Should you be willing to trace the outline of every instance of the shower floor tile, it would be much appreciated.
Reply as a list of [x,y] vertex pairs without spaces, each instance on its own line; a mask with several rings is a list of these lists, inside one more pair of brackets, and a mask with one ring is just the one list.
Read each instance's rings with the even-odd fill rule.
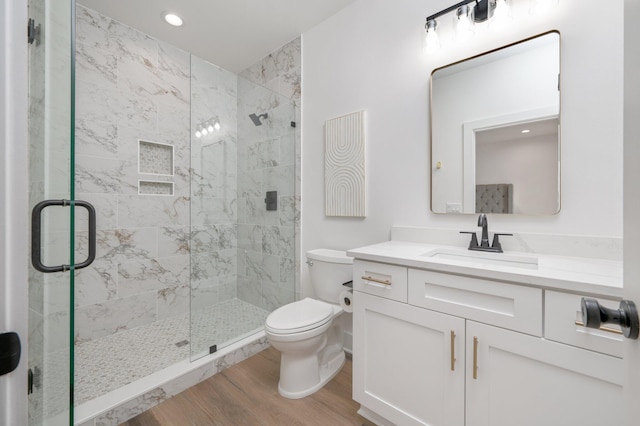
[[185,314],[157,322],[77,345],[75,349],[75,404],[79,405],[183,360],[189,359],[192,353],[198,357],[208,352],[210,346],[215,344],[220,348],[236,340],[240,336],[253,332],[262,327],[269,312],[238,299],[233,299],[214,306],[194,311],[192,316]]

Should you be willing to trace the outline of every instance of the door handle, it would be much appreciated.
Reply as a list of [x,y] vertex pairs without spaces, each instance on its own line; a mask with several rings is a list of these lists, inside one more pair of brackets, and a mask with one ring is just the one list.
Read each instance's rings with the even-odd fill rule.
[[31,255],[32,264],[36,270],[46,273],[51,273],[65,271],[71,269],[71,265],[46,266],[42,262],[41,255],[42,213],[45,208],[51,206],[77,206],[84,207],[88,213],[88,237],[89,249],[88,257],[82,262],[74,265],[74,270],[82,269],[88,266],[95,260],[96,250],[96,212],[94,207],[88,202],[80,200],[63,200],[46,200],[36,204],[32,211],[32,221],[31,226],[32,230]]
[[625,300],[620,301],[619,309],[612,309],[601,306],[596,299],[582,298],[581,305],[582,321],[586,327],[599,329],[603,323],[609,323],[616,324],[620,326],[625,337],[631,339],[637,339],[640,331],[640,320],[636,306],[633,301]]

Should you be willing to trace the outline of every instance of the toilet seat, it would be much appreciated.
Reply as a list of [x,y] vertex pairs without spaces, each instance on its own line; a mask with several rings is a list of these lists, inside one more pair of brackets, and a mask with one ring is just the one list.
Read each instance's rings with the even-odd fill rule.
[[332,319],[334,311],[330,304],[310,298],[305,299],[282,306],[271,313],[266,320],[265,327],[268,332],[282,335],[299,333],[320,327],[327,323]]

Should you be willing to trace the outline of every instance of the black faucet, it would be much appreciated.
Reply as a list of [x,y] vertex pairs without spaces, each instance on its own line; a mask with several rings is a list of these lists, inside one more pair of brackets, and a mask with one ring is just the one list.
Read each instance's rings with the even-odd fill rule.
[[486,214],[483,213],[479,215],[478,220],[478,226],[483,228],[482,229],[480,247],[484,247],[485,248],[489,247],[488,232],[488,224]]
[[479,245],[476,232],[461,231],[460,233],[471,234],[471,240],[468,249],[470,250],[502,253],[503,251],[499,240],[499,236],[511,236],[514,234],[502,233],[494,233],[492,245],[489,244],[488,223],[486,214],[483,213],[478,216],[478,226],[482,228],[480,243]]

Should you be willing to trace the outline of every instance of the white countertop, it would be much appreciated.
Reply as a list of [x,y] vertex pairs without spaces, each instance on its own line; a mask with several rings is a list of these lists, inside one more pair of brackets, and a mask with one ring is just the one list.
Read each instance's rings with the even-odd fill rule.
[[[621,261],[605,260],[580,257],[572,257],[514,252],[505,251],[505,255],[532,257],[539,259],[537,269],[529,269],[500,265],[485,264],[481,261],[445,259],[430,257],[425,254],[440,249],[457,250],[465,250],[465,247],[457,247],[398,241],[388,241],[382,243],[349,250],[347,255],[358,259],[400,265],[409,267],[511,282],[518,284],[548,289],[569,291],[586,295],[610,297],[620,299],[623,295],[623,270]],[[501,254],[495,254],[498,258]]]

